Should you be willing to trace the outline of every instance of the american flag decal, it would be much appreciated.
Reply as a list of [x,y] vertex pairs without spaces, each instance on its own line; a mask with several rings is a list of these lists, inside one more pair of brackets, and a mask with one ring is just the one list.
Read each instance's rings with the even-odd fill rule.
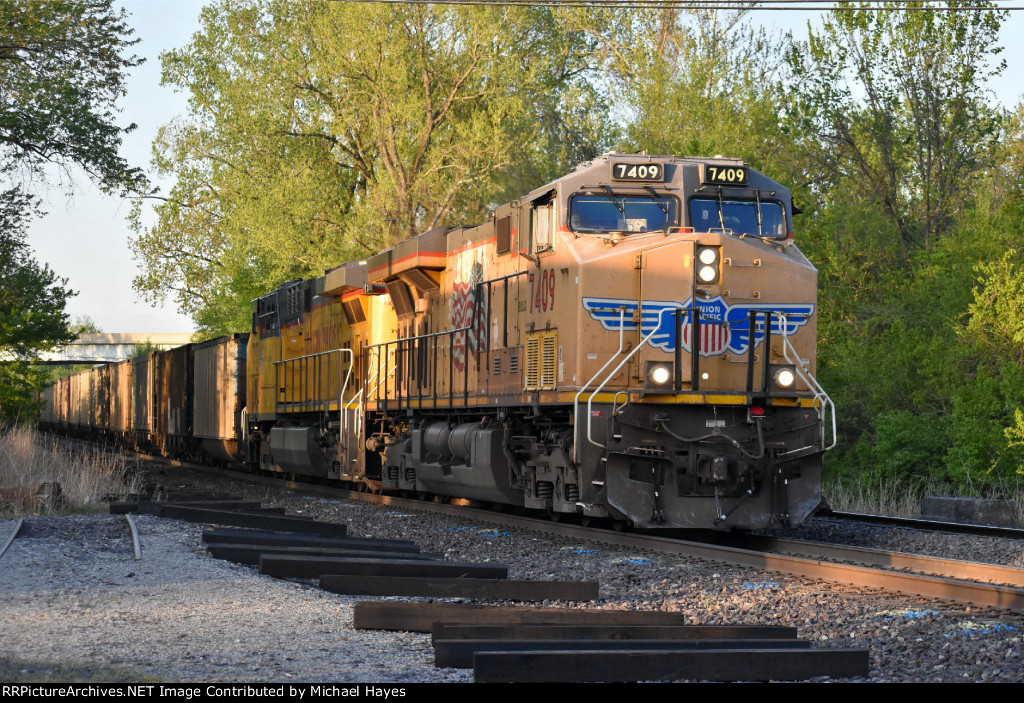
[[[616,332],[637,330],[636,318],[640,320],[639,328],[644,337],[654,332],[650,345],[668,352],[675,352],[678,343],[688,353],[691,349],[692,310],[695,305],[700,312],[698,343],[699,354],[706,357],[720,355],[727,351],[737,354],[748,353],[750,342],[750,318],[752,313],[770,311],[772,335],[786,334],[791,336],[807,323],[815,311],[815,304],[779,304],[729,305],[721,295],[711,299],[676,301],[657,301],[584,297],[581,302],[584,308],[604,329]],[[764,341],[766,315],[760,314],[755,319],[754,340],[755,347]],[[676,309],[682,310],[682,340],[676,341]]]
[[474,358],[479,354],[479,342],[486,324],[486,312],[483,299],[478,300],[479,284],[482,279],[483,268],[481,262],[474,262],[471,271],[470,280],[466,282],[455,282],[451,309],[451,324],[453,329],[463,328],[473,323],[474,306],[477,311],[476,322],[471,329],[466,332],[454,334],[453,342],[453,360],[455,368],[460,371],[465,370],[467,345]]
[[[699,349],[702,356],[718,355],[723,353],[728,346],[730,335],[730,329],[726,324],[710,323],[702,322],[699,327]],[[683,327],[683,346],[688,352],[691,347],[689,338],[691,329],[688,318]]]

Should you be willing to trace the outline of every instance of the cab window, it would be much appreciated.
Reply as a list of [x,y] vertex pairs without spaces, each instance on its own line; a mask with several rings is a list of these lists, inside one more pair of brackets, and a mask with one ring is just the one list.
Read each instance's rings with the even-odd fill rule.
[[621,195],[610,193],[606,194],[586,194],[574,195],[570,200],[570,230],[580,233],[600,233],[617,232],[636,233],[654,231],[663,231],[678,223],[678,202],[674,197],[646,195]]
[[542,204],[538,204],[533,208],[531,226],[533,251],[536,253],[553,249],[555,242],[555,209],[554,202],[549,202]]
[[779,239],[786,238],[787,234],[786,223],[782,203],[770,201],[751,201],[721,200],[714,198],[692,198],[689,203],[690,225],[699,232],[724,229],[729,230],[734,234],[740,234]]

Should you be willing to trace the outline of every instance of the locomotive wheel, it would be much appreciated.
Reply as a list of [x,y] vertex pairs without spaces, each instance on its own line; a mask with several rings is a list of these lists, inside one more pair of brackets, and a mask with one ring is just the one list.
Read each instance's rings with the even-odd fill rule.
[[549,519],[553,522],[557,523],[561,522],[564,518],[563,514],[552,509],[548,508],[546,512]]
[[624,532],[629,530],[631,526],[629,521],[625,519],[614,519],[612,522],[612,527],[614,531],[619,532]]

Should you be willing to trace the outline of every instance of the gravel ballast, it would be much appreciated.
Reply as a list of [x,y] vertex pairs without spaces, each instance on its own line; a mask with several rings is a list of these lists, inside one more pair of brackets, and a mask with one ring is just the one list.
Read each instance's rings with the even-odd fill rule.
[[[210,558],[199,540],[204,526],[145,515],[134,516],[143,544],[143,561],[134,561],[127,521],[119,515],[28,518],[23,533],[0,560],[0,678],[6,682],[49,681],[278,682],[471,682],[471,670],[434,669],[429,634],[354,631],[351,611],[359,598],[323,592],[311,581],[286,581],[258,574],[255,569]],[[284,505],[289,513],[348,523],[350,535],[414,540],[423,551],[443,553],[450,560],[507,563],[513,579],[598,580],[602,589],[600,603],[541,603],[546,606],[678,611],[692,624],[768,624],[793,626],[816,647],[870,649],[872,682],[1024,681],[1024,615],[937,601],[650,552],[558,538],[444,516],[336,500],[275,493],[236,486],[270,505]],[[942,553],[941,539],[961,553],[970,537],[928,536],[930,553]],[[1017,550],[1002,563],[1020,563],[1021,544],[1001,539],[1003,552]],[[7,534],[14,521],[0,521],[0,534]]]

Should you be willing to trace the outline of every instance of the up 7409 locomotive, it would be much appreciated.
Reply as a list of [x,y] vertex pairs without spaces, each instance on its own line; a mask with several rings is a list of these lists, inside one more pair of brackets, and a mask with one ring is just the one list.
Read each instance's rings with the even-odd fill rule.
[[364,260],[346,263],[313,280],[291,281],[253,302],[253,326],[247,349],[247,394],[240,447],[253,469],[323,477],[388,489],[467,498],[548,511],[554,517],[608,518],[640,527],[746,529],[801,522],[819,505],[822,456],[835,443],[835,413],[831,401],[815,379],[817,272],[794,243],[791,191],[735,159],[607,154],[497,210],[482,226],[433,229]]

